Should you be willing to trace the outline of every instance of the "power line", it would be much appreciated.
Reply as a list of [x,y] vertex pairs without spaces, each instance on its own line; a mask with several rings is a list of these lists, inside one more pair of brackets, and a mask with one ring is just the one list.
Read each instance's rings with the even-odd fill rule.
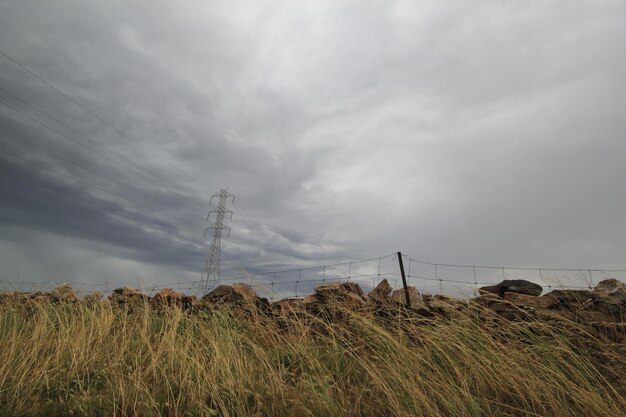
[[[122,168],[133,172],[161,188],[165,189],[199,206],[205,208],[206,206],[158,182],[137,170],[125,165],[105,154],[69,136],[36,118],[16,108],[7,102],[0,100],[0,103],[21,115],[52,131],[58,135],[78,145],[87,149],[108,160]],[[36,107],[28,103],[9,93],[9,94],[45,116],[50,118],[65,127],[73,131],[83,138],[87,139],[111,153],[126,161],[131,165],[134,165],[147,172],[164,181],[166,180],[155,174],[148,171],[144,168],[138,166],[123,156],[111,150],[105,146],[79,132],[55,118],[43,112]],[[0,90],[7,91],[0,87]]]
[[[38,113],[48,118],[53,120],[62,126],[73,132],[79,136],[97,145],[131,165],[136,166],[140,169],[157,178],[174,186],[176,186],[164,178],[138,165],[131,161],[123,155],[103,145],[96,140],[86,135],[36,106],[22,99],[4,88],[0,87],[0,91],[2,91],[16,100],[34,110]],[[123,168],[130,169],[113,160],[111,158],[101,154],[91,148],[79,143],[37,119],[17,109],[4,101],[0,100],[1,103],[22,115],[48,128],[74,142],[89,149],[110,160]],[[197,202],[184,195],[177,193],[180,196],[196,204],[199,204]],[[150,178],[136,171],[134,171],[143,177],[151,180]],[[204,208],[207,206],[203,205],[201,206]],[[160,184],[156,183],[157,185],[161,186]]]
[[[29,68],[8,55],[0,49],[0,53],[16,65],[59,93],[64,97],[113,129],[119,134],[128,139],[142,148],[156,156],[207,190],[211,190],[205,184],[185,171],[134,139],[101,117],[94,111],[88,108],[81,103],[69,96],[61,90],[37,74]],[[62,53],[52,46],[50,49],[85,74],[83,69],[70,59],[69,59]],[[235,209],[242,218],[250,231],[252,228],[241,211],[236,206]],[[28,41],[21,36],[19,37],[32,48],[36,48]],[[41,38],[33,29],[27,28],[34,34],[41,39]],[[21,18],[11,11],[13,15],[23,22]],[[15,97],[10,93],[3,89],[2,90]],[[49,117],[53,117],[42,112],[44,114]]]
[[[49,50],[58,55],[66,62],[70,63],[75,68],[87,76],[88,72],[71,59],[66,56],[66,55],[45,39],[34,30],[17,14],[8,8],[7,11],[25,27],[40,40],[47,45]],[[206,190],[211,191],[204,183],[194,177],[184,170],[180,168],[161,156],[162,159],[171,166],[191,179]],[[17,34],[20,39],[34,49],[39,49],[21,35]],[[96,78],[94,82],[102,88],[103,87]],[[149,151],[159,157],[156,153],[146,148]],[[160,115],[167,117],[166,115]],[[146,145],[139,145],[142,146]]]
[[88,198],[82,195],[69,195],[63,191],[57,190],[53,188],[47,187],[37,182],[22,178],[13,177],[15,180],[29,184],[36,187],[40,188],[46,192],[52,192],[61,195],[66,198],[77,200],[82,200],[91,205],[98,208],[102,208],[102,202],[94,200],[95,199]]
[[121,136],[131,141],[141,148],[149,152],[169,165],[194,181],[200,183],[199,181],[185,171],[176,166],[166,159],[131,137],[108,121],[100,116],[94,111],[93,111],[58,88],[54,85],[46,80],[24,65],[5,53],[4,51],[0,50],[0,54],[8,59],[16,65],[59,93],[68,100],[108,126]]
[[[26,140],[6,131],[0,127],[0,130],[6,135],[12,137],[25,143],[33,148],[50,155],[54,157],[64,161],[74,166],[89,172],[99,177],[104,178],[113,183],[127,188],[133,191],[137,189],[128,184],[120,182],[106,175],[97,172],[89,168],[76,163],[62,156],[50,151],[37,146]],[[181,219],[173,215],[165,212],[161,212],[171,217],[177,219]],[[150,207],[140,203],[134,202],[135,205],[139,205],[143,207]],[[52,168],[46,167],[47,170]],[[130,201],[135,201],[133,200],[127,200]]]
[[31,147],[65,162],[100,177],[104,178],[113,183],[127,188],[135,192],[137,189],[129,184],[121,182],[105,174],[96,171],[88,167],[77,163],[56,153],[40,147],[25,139],[5,130],[5,129],[0,128],[1,132],[8,136],[18,140],[26,144]]
[[[23,178],[13,176],[12,178],[20,182],[26,183],[41,189],[45,192],[51,192],[73,200],[81,200],[92,206],[96,208],[102,208],[102,201],[100,201],[80,195],[74,194],[70,195],[63,191],[43,185],[37,182]],[[167,225],[170,228],[175,230],[179,229],[179,226]],[[154,224],[158,227],[162,229],[167,229],[161,224]],[[175,218],[167,214],[166,216],[174,219],[179,221],[182,219]],[[1,150],[0,148],[0,152],[4,152]],[[189,243],[193,243],[191,240]]]
[[237,205],[233,202],[233,207],[237,213],[242,219],[246,225],[249,229],[250,230],[252,230],[252,228],[246,219],[241,211],[239,210]]
[[8,155],[20,160],[55,173],[90,188],[123,200],[134,205],[142,207],[178,221],[185,223],[188,221],[186,220],[164,212],[144,204],[138,203],[118,194],[108,191],[67,174],[44,165],[7,151],[6,149],[0,148],[0,152]]

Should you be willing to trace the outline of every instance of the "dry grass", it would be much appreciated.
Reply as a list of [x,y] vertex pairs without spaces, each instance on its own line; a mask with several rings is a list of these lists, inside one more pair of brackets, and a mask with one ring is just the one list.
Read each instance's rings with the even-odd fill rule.
[[574,324],[554,326],[539,322],[487,326],[471,314],[448,320],[439,318],[426,321],[404,314],[377,320],[372,312],[343,312],[341,321],[312,316],[278,319],[226,310],[190,315],[176,308],[157,313],[146,306],[132,313],[105,302],[94,306],[36,302],[0,304],[0,416],[401,416],[624,416],[626,400],[615,385],[625,378],[626,359],[618,353],[621,346],[596,339]]

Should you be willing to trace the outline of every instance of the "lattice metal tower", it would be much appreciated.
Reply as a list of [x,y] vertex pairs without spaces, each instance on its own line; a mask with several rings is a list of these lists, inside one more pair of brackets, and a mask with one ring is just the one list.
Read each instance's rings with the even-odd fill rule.
[[221,189],[219,194],[214,194],[209,201],[212,206],[213,197],[219,199],[217,208],[210,210],[207,215],[207,221],[209,221],[212,214],[215,214],[215,223],[205,229],[205,237],[209,229],[213,229],[213,239],[207,257],[201,284],[203,291],[206,293],[215,287],[219,285],[220,280],[221,254],[221,239],[223,230],[228,230],[229,235],[231,228],[224,225],[224,219],[226,214],[230,214],[230,219],[232,219],[233,211],[225,209],[229,200],[234,203],[235,196],[229,193],[227,189]]

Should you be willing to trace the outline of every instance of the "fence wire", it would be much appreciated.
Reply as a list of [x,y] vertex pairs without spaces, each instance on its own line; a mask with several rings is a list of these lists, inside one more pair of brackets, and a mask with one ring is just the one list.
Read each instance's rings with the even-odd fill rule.
[[[408,285],[415,287],[420,293],[439,294],[462,298],[476,296],[481,286],[494,285],[506,279],[523,279],[540,285],[547,292],[556,289],[592,289],[599,281],[609,278],[616,278],[626,281],[626,270],[611,269],[542,268],[448,264],[429,262],[402,255]],[[300,298],[313,293],[315,288],[328,283],[353,282],[359,285],[365,292],[370,292],[382,279],[387,279],[393,289],[402,289],[402,281],[396,252],[377,258],[248,274],[221,279],[219,283],[229,285],[240,283],[248,285],[256,291],[258,295],[272,301],[288,298]],[[49,292],[56,287],[66,283],[72,287],[78,296],[98,292],[108,295],[115,289],[110,283],[91,283],[75,281],[66,282],[50,279],[42,282],[32,282],[0,280],[0,292]],[[172,282],[145,286],[141,284],[138,289],[151,296],[165,288],[191,295],[202,296],[202,280]]]

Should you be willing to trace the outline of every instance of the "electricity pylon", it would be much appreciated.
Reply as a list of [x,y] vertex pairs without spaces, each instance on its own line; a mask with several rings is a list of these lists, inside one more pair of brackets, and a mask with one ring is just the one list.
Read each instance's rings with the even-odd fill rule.
[[215,214],[215,223],[205,229],[205,237],[209,229],[213,229],[213,239],[206,260],[204,272],[202,276],[201,286],[205,293],[219,285],[220,280],[221,252],[221,238],[223,230],[228,230],[229,235],[231,228],[224,225],[224,219],[226,214],[230,214],[231,221],[233,213],[231,210],[226,210],[226,206],[229,199],[234,203],[235,196],[229,193],[227,189],[221,189],[219,194],[215,194],[211,196],[210,203],[212,205],[213,198],[219,198],[217,208],[210,210],[207,215],[207,221],[209,221],[212,214]]

